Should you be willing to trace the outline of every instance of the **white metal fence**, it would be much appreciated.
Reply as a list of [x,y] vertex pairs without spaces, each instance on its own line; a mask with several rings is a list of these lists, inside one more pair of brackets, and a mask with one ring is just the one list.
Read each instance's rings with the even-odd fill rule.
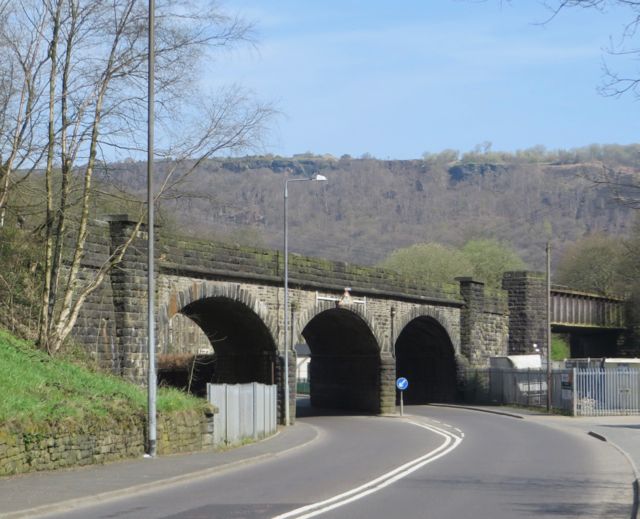
[[634,369],[617,370],[613,369],[583,369],[575,371],[576,415],[583,416],[628,415],[640,414],[640,370]]
[[[551,408],[579,416],[631,415],[640,414],[640,370],[628,369],[624,370],[608,369],[566,369],[553,371],[551,375]],[[464,398],[469,402],[490,404],[517,405],[532,407],[547,407],[547,370],[485,369],[467,370],[465,379]]]
[[224,384],[207,384],[207,397],[209,402],[218,408],[218,412],[214,416],[214,440],[216,445],[229,445],[239,443],[246,439],[258,439],[275,433],[277,429],[277,386],[254,383],[236,385]]

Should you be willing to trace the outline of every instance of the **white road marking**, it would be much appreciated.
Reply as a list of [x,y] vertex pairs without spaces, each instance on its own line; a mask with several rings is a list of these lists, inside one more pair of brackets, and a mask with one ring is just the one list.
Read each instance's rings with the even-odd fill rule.
[[313,503],[274,517],[271,519],[287,519],[295,517],[297,519],[307,519],[340,507],[363,498],[386,487],[453,451],[462,442],[462,438],[438,427],[408,420],[409,423],[428,430],[444,437],[444,441],[440,446],[426,454],[394,469],[363,485],[323,501]]

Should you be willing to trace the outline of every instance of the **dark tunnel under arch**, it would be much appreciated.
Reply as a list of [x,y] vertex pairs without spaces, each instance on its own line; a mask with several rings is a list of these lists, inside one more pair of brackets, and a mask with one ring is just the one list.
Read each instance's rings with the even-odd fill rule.
[[452,402],[456,400],[457,392],[457,366],[453,344],[446,329],[434,318],[427,316],[421,316],[414,319],[407,324],[399,335],[395,345],[396,371],[397,377],[406,377],[409,382],[409,387],[404,391],[403,399],[406,404],[420,404],[440,402]]
[[195,301],[182,308],[180,312],[195,322],[208,337],[214,350],[214,368],[209,382],[230,384],[256,382],[266,384],[276,384],[277,347],[268,328],[259,316],[244,303],[225,297],[210,297]]
[[379,413],[381,405],[380,388],[380,348],[370,328],[363,318],[348,309],[336,308],[321,312],[308,322],[302,332],[311,352],[309,371],[310,377],[310,393],[311,405],[315,407]]

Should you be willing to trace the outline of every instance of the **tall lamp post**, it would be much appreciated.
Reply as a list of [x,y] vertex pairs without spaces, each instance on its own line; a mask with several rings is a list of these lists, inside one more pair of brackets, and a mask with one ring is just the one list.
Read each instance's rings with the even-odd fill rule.
[[149,0],[148,39],[148,104],[147,169],[148,251],[147,277],[148,291],[148,374],[148,456],[155,457],[157,436],[156,425],[156,389],[157,385],[155,363],[155,291],[154,268],[154,205],[153,182],[154,138],[154,85],[155,51],[154,46],[155,0]]
[[289,335],[288,330],[289,326],[288,277],[288,184],[291,182],[314,181],[320,182],[327,181],[327,177],[317,174],[310,178],[290,179],[285,180],[284,189],[284,306],[284,391],[285,423],[287,427],[290,423],[290,415],[289,402],[290,398],[289,385],[289,364],[288,360],[289,346]]
[[551,414],[552,406],[552,357],[551,359],[552,349],[551,322],[551,243],[549,240],[546,245],[546,306],[547,310],[546,321],[547,373],[547,412]]

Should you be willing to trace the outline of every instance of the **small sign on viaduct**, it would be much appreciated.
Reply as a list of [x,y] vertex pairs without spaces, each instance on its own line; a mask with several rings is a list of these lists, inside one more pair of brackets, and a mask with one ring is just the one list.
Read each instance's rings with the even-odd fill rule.
[[[311,352],[310,375],[312,405],[384,413],[394,411],[396,400],[395,380],[402,375],[411,382],[404,395],[405,403],[453,401],[464,382],[465,367],[486,367],[490,356],[533,352],[534,344],[545,345],[546,299],[544,276],[536,272],[511,272],[504,275],[503,290],[489,292],[480,281],[460,277],[455,285],[440,287],[426,286],[386,270],[294,255],[289,256],[290,346],[283,345],[283,257],[278,251],[249,248],[172,236],[160,236],[156,245],[156,319],[157,355],[160,360],[183,354],[208,354],[213,367],[210,374],[214,382],[241,383],[252,381],[277,384],[283,394],[283,358],[287,351],[290,366],[296,367],[292,344],[306,342]],[[76,339],[85,345],[100,366],[137,381],[145,381],[147,361],[146,232],[139,233],[122,262],[112,272],[109,279],[87,302],[73,332]],[[95,225],[85,263],[87,272],[104,262],[105,258],[129,237],[135,225],[124,215]],[[289,379],[291,395],[295,395],[294,369]],[[291,416],[295,416],[295,398],[291,398]],[[623,326],[607,328],[619,334]],[[342,298],[346,286],[352,297]]]

